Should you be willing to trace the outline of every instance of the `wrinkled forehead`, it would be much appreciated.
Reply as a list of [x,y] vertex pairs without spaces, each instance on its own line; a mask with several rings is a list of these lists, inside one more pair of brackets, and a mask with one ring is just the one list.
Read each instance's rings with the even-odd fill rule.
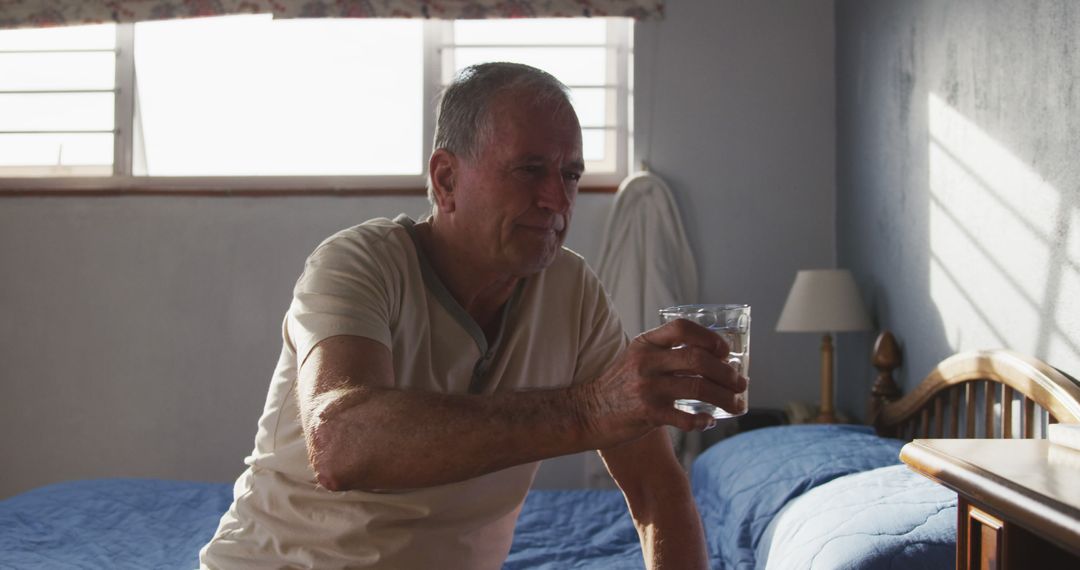
[[550,94],[539,95],[535,92],[518,89],[505,91],[498,94],[489,106],[481,139],[486,147],[490,145],[530,144],[534,146],[553,145],[564,147],[562,152],[570,152],[580,159],[582,139],[580,124],[575,111],[567,97]]

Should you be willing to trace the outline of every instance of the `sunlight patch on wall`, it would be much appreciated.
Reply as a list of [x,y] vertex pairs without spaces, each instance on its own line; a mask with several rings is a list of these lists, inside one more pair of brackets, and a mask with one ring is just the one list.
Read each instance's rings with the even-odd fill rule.
[[1054,358],[1080,362],[1080,350],[1063,331],[1075,330],[1076,323],[1059,320],[1056,315],[1067,312],[1059,300],[1080,298],[1080,236],[1068,230],[1080,222],[1075,211],[1065,213],[1062,194],[1008,149],[933,93],[928,100],[929,132],[930,226],[930,291],[953,351],[1004,346],[1055,362]]

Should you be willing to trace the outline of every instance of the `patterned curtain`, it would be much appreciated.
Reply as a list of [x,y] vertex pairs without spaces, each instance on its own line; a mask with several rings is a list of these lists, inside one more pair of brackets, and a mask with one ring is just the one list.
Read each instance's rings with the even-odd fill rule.
[[664,0],[110,0],[0,0],[0,28],[40,27],[111,22],[129,22],[236,14],[271,13],[277,18],[412,18],[457,19],[562,17],[595,17],[618,16],[640,19],[663,18]]

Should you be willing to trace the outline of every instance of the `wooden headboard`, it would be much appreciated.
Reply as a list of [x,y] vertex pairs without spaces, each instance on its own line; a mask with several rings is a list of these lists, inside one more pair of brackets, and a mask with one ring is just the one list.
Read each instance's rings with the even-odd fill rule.
[[900,352],[893,336],[883,331],[874,347],[873,364],[880,372],[871,395],[867,419],[881,435],[908,440],[919,438],[981,438],[990,439],[1045,438],[1048,423],[1080,423],[1080,383],[1040,360],[1004,349],[966,352],[954,355],[941,362],[911,393],[901,398],[891,374],[900,363]]

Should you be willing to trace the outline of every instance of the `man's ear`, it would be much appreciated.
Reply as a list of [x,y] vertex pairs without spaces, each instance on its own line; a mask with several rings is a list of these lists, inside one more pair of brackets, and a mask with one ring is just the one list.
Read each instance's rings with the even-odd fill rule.
[[431,156],[429,163],[429,174],[433,190],[436,207],[443,212],[453,212],[455,208],[455,196],[453,191],[457,164],[457,156],[445,149],[437,149]]

